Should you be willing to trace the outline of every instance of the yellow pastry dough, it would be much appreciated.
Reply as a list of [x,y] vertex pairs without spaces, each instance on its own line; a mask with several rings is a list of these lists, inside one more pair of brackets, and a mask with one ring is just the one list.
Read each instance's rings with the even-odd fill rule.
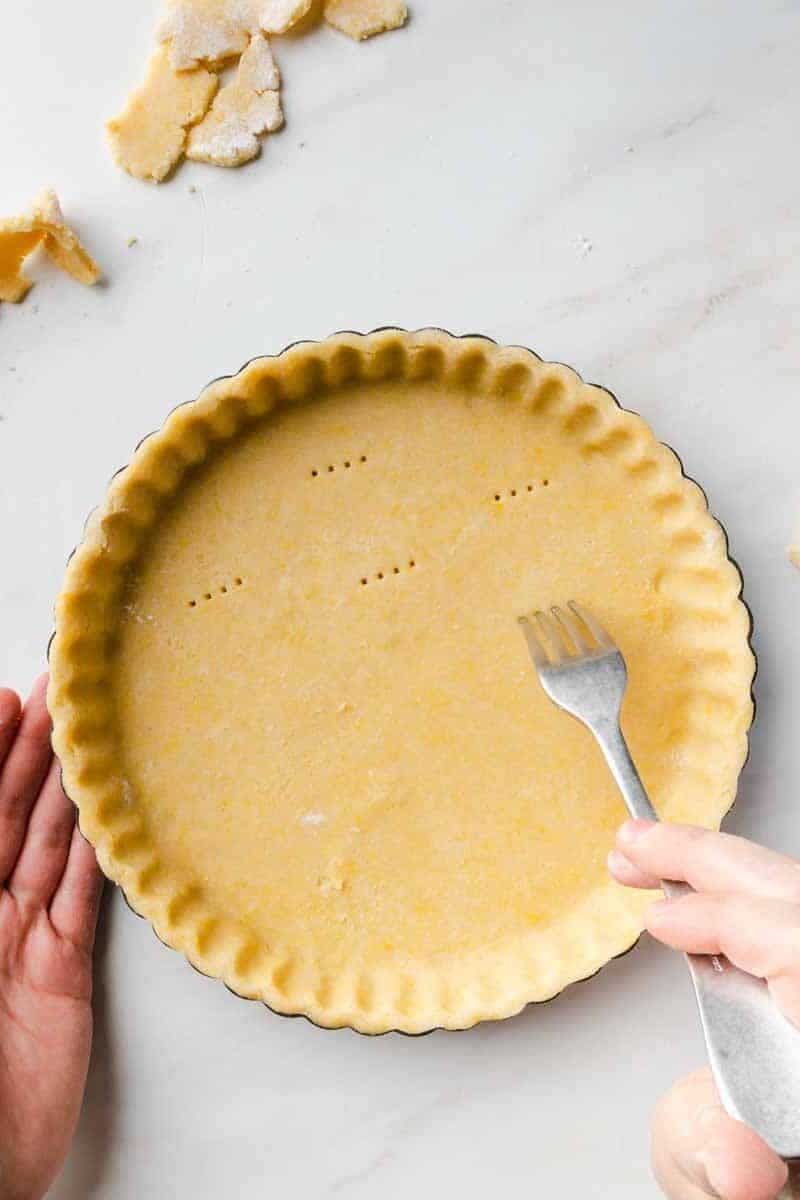
[[42,241],[45,235],[41,229],[31,227],[30,218],[5,218],[0,223],[0,301],[4,301],[16,303],[21,301],[34,284],[23,272],[22,268],[25,260]]
[[107,123],[107,130],[113,156],[118,164],[136,178],[159,182],[165,178],[183,154],[187,136],[186,129],[201,119],[208,109],[218,85],[218,76],[202,68],[178,72],[170,64],[168,48],[161,45],[151,56],[145,80],[130,96],[122,113]]
[[[135,177],[160,182],[169,174],[187,147],[187,157],[221,166],[238,166],[259,154],[258,136],[276,130],[284,123],[279,94],[280,79],[264,35],[285,33],[298,26],[312,10],[312,0],[168,0],[158,31],[161,48],[152,56],[144,83],[131,95],[121,115],[106,123],[112,152],[117,163]],[[330,0],[324,10],[327,21],[356,39],[363,39],[406,22],[406,6],[398,0]],[[234,82],[222,88],[206,117],[219,81],[202,64],[218,70],[241,55],[243,60]],[[11,264],[6,290],[19,290],[20,281]]]
[[59,267],[78,281],[90,286],[97,282],[101,276],[100,268],[83,246],[75,233],[65,222],[57,196],[51,188],[41,190],[34,200],[28,213],[20,217],[0,220],[0,300],[20,302],[33,284],[21,271],[25,258],[42,243],[46,253]]
[[281,34],[286,32],[309,12],[312,0],[167,0],[167,6],[159,31],[160,38],[168,43],[171,61],[174,69],[185,70],[202,62],[216,63],[241,54],[247,46],[250,36],[261,32]]
[[660,815],[715,826],[732,802],[747,746],[753,667],[739,577],[702,495],[643,422],[564,367],[476,338],[390,330],[295,346],[210,386],[194,404],[178,408],[114,481],[70,564],[57,607],[49,699],[66,788],[104,868],[165,941],[242,994],[331,1026],[416,1031],[504,1017],[590,974],[637,939],[647,898],[610,881],[604,861],[625,811],[591,735],[547,700],[532,671],[515,618],[524,611],[575,597],[593,611],[621,644],[631,675],[622,723]]
[[100,268],[65,221],[56,193],[50,188],[45,188],[35,198],[32,205],[32,221],[44,234],[44,247],[47,254],[62,270],[84,285],[91,286],[101,278]]
[[224,166],[238,166],[256,157],[260,149],[258,135],[276,131],[284,123],[280,100],[280,75],[271,53],[268,40],[263,35],[256,35],[240,59],[234,80],[219,90],[206,117],[190,130],[186,150],[187,158]]
[[406,22],[408,15],[406,5],[400,0],[326,0],[324,7],[324,17],[329,24],[356,40],[362,40],[383,32],[398,28]]

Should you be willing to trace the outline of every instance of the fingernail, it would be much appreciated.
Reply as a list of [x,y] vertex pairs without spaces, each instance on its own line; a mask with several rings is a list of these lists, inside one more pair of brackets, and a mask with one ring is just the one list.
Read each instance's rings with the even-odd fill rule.
[[669,901],[664,899],[655,901],[647,908],[646,913],[647,920],[653,915],[657,918],[664,914],[669,907]]
[[634,845],[640,841],[652,828],[655,822],[648,820],[635,819],[626,821],[620,828],[617,836],[621,842]]
[[612,874],[623,873],[630,870],[633,866],[629,859],[620,851],[616,849],[612,849],[608,855],[607,860],[607,865],[609,870]]

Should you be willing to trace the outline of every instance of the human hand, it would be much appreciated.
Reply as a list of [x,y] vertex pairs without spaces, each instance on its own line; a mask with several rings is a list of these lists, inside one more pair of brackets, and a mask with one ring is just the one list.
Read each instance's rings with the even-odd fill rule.
[[[766,980],[774,1000],[789,1019],[800,1028],[800,863],[737,837],[688,826],[629,820],[618,832],[616,846],[609,856],[609,869],[620,884],[640,888],[659,888],[661,879],[686,881],[696,893],[652,904],[645,917],[649,933],[669,946],[690,953],[722,954],[741,969]],[[708,1068],[679,1081],[660,1102],[653,1123],[652,1159],[655,1176],[669,1200],[775,1200],[787,1181],[787,1167],[754,1131],[726,1114]]]
[[59,768],[50,748],[50,723],[45,702],[46,676],[37,681],[23,711],[16,693],[0,688],[0,1200],[41,1200],[64,1162],[75,1129],[85,1086],[92,1032],[92,952],[102,881],[93,850],[77,830],[73,808],[61,788]]

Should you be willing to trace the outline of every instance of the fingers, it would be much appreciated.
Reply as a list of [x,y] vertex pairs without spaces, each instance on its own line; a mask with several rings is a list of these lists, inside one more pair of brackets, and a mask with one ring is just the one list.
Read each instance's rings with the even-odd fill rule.
[[13,868],[23,842],[29,815],[46,774],[52,757],[50,742],[50,722],[45,700],[47,677],[43,675],[35,684],[24,707],[17,731],[0,773],[0,888],[4,884]]
[[75,811],[70,801],[66,798],[61,785],[59,763],[53,758],[46,778],[31,813],[21,850],[5,886],[21,904],[48,907],[66,866],[75,819]]
[[710,1072],[706,1068],[677,1083],[659,1104],[653,1121],[652,1154],[654,1174],[669,1200],[704,1200],[708,1197],[718,1197],[722,1200],[775,1200],[787,1179],[787,1168],[768,1146],[748,1127],[728,1116],[721,1105]]
[[103,881],[94,853],[77,828],[74,811],[61,786],[59,765],[53,758],[50,742],[51,725],[46,705],[47,675],[37,680],[20,716],[20,701],[10,689],[0,689],[0,887],[6,884],[15,898],[23,904],[49,906],[51,922],[58,932],[89,952],[93,945]]
[[651,876],[641,870],[621,852],[615,848],[608,855],[607,865],[610,873],[618,882],[628,887],[643,889],[659,889],[662,883],[657,877]]
[[[618,832],[614,859],[608,866],[619,881],[635,887],[654,887],[660,879],[687,881],[696,891],[735,892],[800,903],[800,864],[792,859],[738,837],[694,827],[658,822],[628,821]],[[630,882],[620,877],[627,869],[619,859],[624,858],[634,868],[629,874]]]
[[[608,861],[610,873],[625,886],[655,889],[663,879],[688,882],[695,893],[652,905],[645,916],[649,932],[669,946],[686,952],[723,955],[746,972],[766,979],[779,1006],[790,1019],[800,1026],[800,863],[732,836],[687,826],[631,820],[622,827]],[[704,1200],[709,1196],[725,1200],[775,1200],[787,1180],[786,1166],[752,1130],[728,1116],[720,1103],[709,1072],[705,1071],[679,1083],[660,1104],[654,1123],[653,1168],[662,1187],[671,1200]]]
[[15,738],[21,714],[21,703],[17,694],[10,689],[0,687],[0,770]]
[[655,903],[648,910],[645,917],[647,928],[654,937],[672,947],[689,953],[722,954],[744,971],[767,980],[774,998],[788,1019],[800,1027],[800,908],[785,902],[733,894],[713,895],[694,893],[674,900]]
[[50,907],[50,919],[56,931],[89,953],[92,949],[104,879],[97,864],[94,849],[83,837],[76,823],[73,828],[67,864]]

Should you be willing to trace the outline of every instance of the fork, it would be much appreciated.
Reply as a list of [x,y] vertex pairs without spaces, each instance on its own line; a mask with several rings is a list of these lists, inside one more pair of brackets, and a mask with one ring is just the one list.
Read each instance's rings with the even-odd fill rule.
[[[752,1127],[784,1159],[800,1158],[800,1032],[785,1018],[772,1000],[766,983],[740,970],[720,955],[685,955],[695,991],[711,1067],[722,1102],[730,1115]],[[572,600],[565,608],[555,607],[518,618],[543,689],[555,704],[584,724],[596,739],[632,817],[653,821],[658,819],[630,753],[621,728],[620,713],[627,682],[627,668],[618,646],[593,616]],[[686,883],[664,880],[661,887],[669,899],[692,891]]]

